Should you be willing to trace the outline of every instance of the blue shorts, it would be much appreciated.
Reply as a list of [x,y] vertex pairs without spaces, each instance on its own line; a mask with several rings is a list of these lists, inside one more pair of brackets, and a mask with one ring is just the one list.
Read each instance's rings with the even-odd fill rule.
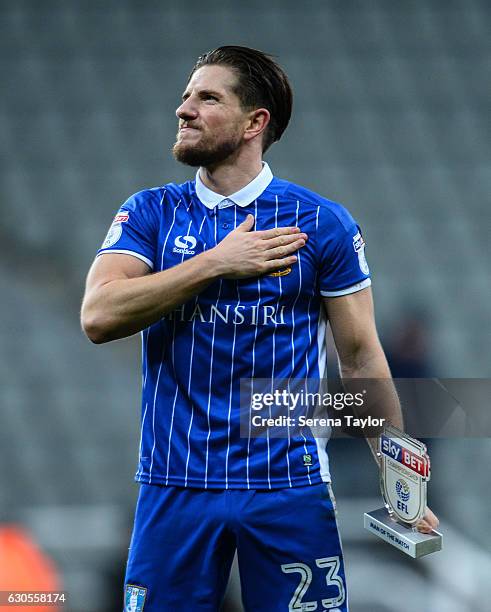
[[205,490],[142,484],[138,500],[125,580],[125,612],[215,612],[219,610],[225,591],[234,554],[237,550],[244,610],[248,612],[328,611],[348,612],[343,559],[330,486],[323,484],[276,490]]

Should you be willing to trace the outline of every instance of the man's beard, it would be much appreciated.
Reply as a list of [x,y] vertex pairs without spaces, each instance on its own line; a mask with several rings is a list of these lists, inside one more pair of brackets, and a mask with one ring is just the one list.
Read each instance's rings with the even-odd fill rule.
[[240,139],[237,135],[221,142],[203,142],[192,145],[182,142],[177,141],[174,145],[172,151],[176,160],[187,165],[194,167],[209,167],[220,163],[232,155],[239,148]]

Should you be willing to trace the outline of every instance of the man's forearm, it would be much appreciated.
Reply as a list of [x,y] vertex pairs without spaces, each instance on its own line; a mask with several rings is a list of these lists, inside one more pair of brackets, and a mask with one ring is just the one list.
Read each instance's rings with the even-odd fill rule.
[[[350,359],[340,363],[340,373],[345,387],[360,392],[360,385],[365,388],[365,403],[362,409],[365,416],[369,415],[374,418],[383,419],[385,424],[390,424],[402,430],[404,425],[400,403],[383,350],[381,347],[366,353],[360,351]],[[364,432],[373,455],[377,462],[378,438],[380,431],[376,428],[366,428]]]
[[87,335],[93,342],[101,343],[129,336],[151,325],[173,310],[204,290],[210,283],[219,278],[221,271],[219,266],[210,251],[200,254],[176,266],[160,272],[135,278],[115,279],[95,288],[86,295],[82,307],[82,325]]
[[94,343],[101,343],[131,335],[151,325],[173,310],[204,290],[210,283],[219,278],[238,279],[259,276],[296,263],[297,259],[295,252],[306,244],[307,236],[296,227],[276,227],[269,230],[251,231],[255,221],[253,214],[248,214],[245,220],[216,246],[164,271],[149,275],[139,270],[134,274],[118,267],[101,272],[94,263],[87,280],[86,294],[83,301],[81,317],[83,330]]

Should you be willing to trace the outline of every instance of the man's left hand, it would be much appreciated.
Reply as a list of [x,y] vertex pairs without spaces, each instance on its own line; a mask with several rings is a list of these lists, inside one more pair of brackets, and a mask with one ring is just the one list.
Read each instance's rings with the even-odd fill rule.
[[427,506],[425,512],[425,513],[418,523],[416,524],[416,528],[419,532],[429,534],[438,527],[439,521],[435,514]]

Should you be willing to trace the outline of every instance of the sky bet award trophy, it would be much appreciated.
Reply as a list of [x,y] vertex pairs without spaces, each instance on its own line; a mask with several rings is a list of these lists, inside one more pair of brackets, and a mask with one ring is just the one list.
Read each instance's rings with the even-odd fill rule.
[[427,497],[427,483],[430,478],[430,462],[425,445],[392,426],[386,426],[379,439],[379,455],[381,460],[380,473],[380,481],[385,507],[364,514],[364,525],[367,530],[414,558],[418,558],[442,549],[442,535],[435,531],[429,534],[424,534],[417,531],[415,526],[425,512]]

